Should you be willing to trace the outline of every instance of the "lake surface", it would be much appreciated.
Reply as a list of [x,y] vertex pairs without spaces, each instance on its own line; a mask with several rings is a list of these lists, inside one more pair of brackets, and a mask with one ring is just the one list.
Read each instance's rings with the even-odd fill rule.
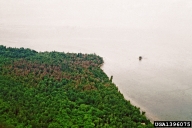
[[[113,81],[119,88],[126,98],[146,112],[148,117],[152,120],[192,120],[192,40],[192,2],[189,0],[183,1],[179,0],[159,1],[149,0],[143,1],[135,0],[137,1],[125,0],[120,1],[115,0],[111,1],[107,0],[103,2],[100,0],[96,1],[88,0],[77,1],[71,0],[70,1],[50,0],[43,2],[35,0],[21,0],[18,2],[11,0],[0,0],[0,45],[4,45],[14,47],[22,47],[34,49],[38,51],[58,51],[82,53],[95,53],[103,57],[105,63],[102,68],[109,76],[113,75]],[[140,62],[138,58],[140,56],[144,57]]]

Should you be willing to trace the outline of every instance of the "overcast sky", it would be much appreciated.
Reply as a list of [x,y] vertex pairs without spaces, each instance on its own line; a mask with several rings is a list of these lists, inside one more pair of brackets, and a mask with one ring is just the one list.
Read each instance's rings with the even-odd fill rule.
[[86,27],[122,27],[148,29],[154,29],[158,28],[171,29],[175,28],[180,29],[192,29],[191,23],[192,23],[192,0],[0,0],[0,25],[61,25],[65,26]]

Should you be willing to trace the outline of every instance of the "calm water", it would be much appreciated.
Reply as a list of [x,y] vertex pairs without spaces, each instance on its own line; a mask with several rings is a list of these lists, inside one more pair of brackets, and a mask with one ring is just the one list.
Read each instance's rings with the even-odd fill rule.
[[[13,47],[27,47],[40,51],[60,51],[69,52],[96,53],[104,58],[105,64],[102,68],[106,72],[108,76],[114,75],[113,82],[117,85],[126,98],[146,112],[149,118],[155,120],[192,120],[192,51],[191,53],[192,45],[192,2],[188,0],[183,1],[179,0],[169,0],[169,3],[165,0],[158,1],[150,0],[143,1],[135,0],[134,2],[130,0],[123,0],[120,2],[116,0],[111,1],[107,0],[103,2],[103,0],[94,1],[90,0],[74,1],[49,0],[45,2],[25,0],[16,1],[10,0],[0,0],[0,44]],[[143,56],[142,62],[138,60],[139,56]]]

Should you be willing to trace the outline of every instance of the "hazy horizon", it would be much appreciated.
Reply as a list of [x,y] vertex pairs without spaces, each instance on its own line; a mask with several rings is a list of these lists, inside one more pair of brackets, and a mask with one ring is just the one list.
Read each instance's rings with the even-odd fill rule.
[[184,0],[160,0],[144,0],[146,1],[138,0],[120,0],[122,1],[116,0],[83,0],[79,1],[71,0],[49,0],[45,1],[29,0],[21,0],[17,1],[11,0],[0,0],[0,11],[1,25],[50,25],[59,26],[86,27],[112,27],[148,29],[177,29],[181,30],[186,29],[191,30],[192,26],[191,25],[192,16],[190,14],[192,11],[192,1],[188,0],[182,1]]

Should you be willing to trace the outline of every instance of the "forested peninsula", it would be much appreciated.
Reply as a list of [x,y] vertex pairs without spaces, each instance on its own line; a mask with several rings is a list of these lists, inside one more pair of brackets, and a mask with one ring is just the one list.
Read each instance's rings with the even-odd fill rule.
[[130,101],[125,100],[123,95],[118,90],[116,86],[103,71],[100,67],[104,63],[102,58],[94,54],[71,53],[57,52],[56,51],[50,52],[38,52],[27,48],[12,48],[0,45],[0,128],[152,128],[153,126],[151,122],[145,117],[145,112],[141,112],[138,107],[131,105]]

